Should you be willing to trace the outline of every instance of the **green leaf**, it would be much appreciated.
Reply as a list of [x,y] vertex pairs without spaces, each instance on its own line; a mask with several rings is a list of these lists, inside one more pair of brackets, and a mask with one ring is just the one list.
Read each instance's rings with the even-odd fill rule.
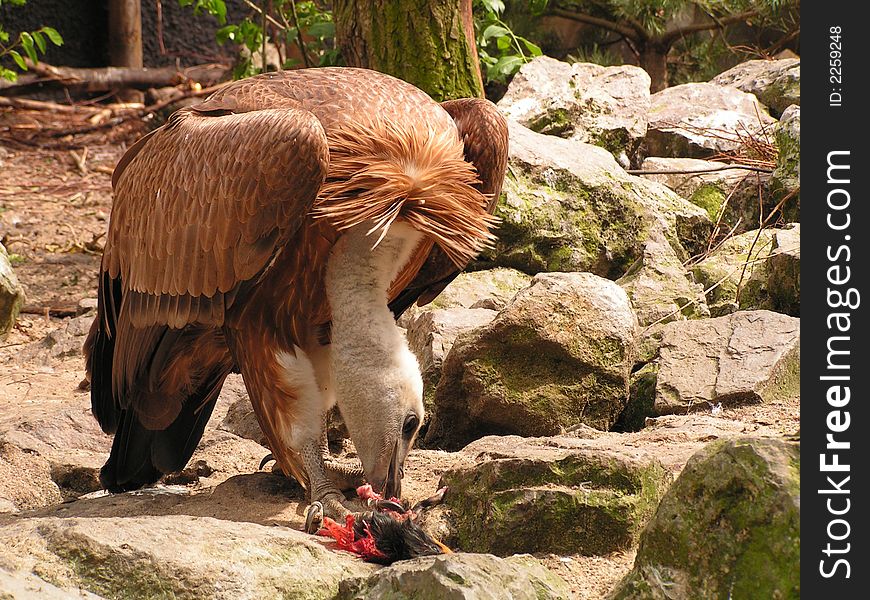
[[484,42],[485,42],[494,37],[501,38],[509,34],[509,30],[499,25],[495,24],[491,24],[483,31],[482,35]]
[[518,38],[523,44],[531,55],[534,57],[541,56],[542,54],[542,49],[537,45],[524,38]]
[[44,35],[39,31],[33,31],[31,34],[34,40],[36,45],[41,53],[44,54],[46,51],[47,46]]
[[49,39],[54,45],[59,46],[63,45],[63,39],[56,29],[51,27],[45,26],[40,29]]
[[228,25],[221,28],[216,31],[216,39],[219,44],[223,44],[227,41],[235,41],[238,30],[238,26],[234,25]]
[[312,36],[318,38],[327,38],[335,36],[335,25],[331,22],[320,22],[312,25],[308,28],[307,33]]
[[9,53],[12,57],[14,61],[22,70],[27,71],[28,68],[24,60],[18,52],[14,50],[10,50]]
[[27,32],[21,32],[20,37],[21,45],[25,52],[32,62],[38,63],[38,59],[34,45],[33,37]]
[[17,81],[17,73],[9,69],[3,68],[5,67],[0,66],[0,77],[9,81],[13,82]]
[[508,36],[504,36],[497,39],[497,45],[498,49],[503,51],[508,50],[511,46],[511,40]]
[[510,75],[516,72],[523,64],[523,60],[518,55],[511,55],[509,56],[504,56],[499,59],[494,66],[495,71],[504,75]]

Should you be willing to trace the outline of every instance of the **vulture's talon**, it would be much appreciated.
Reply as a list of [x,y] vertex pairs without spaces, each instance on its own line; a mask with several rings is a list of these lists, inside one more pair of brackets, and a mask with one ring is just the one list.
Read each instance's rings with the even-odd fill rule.
[[269,453],[262,459],[259,465],[258,470],[262,470],[266,464],[270,462],[275,460],[273,453]]
[[305,531],[310,534],[316,534],[323,524],[324,512],[324,508],[322,503],[318,501],[314,501],[309,506],[306,512]]

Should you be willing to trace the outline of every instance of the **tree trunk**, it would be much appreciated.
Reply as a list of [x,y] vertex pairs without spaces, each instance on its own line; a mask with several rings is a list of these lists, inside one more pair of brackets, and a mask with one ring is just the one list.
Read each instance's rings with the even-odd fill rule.
[[653,43],[646,43],[640,50],[640,65],[649,75],[651,79],[651,92],[655,93],[668,87],[667,57],[670,47],[660,45]]
[[374,69],[398,77],[419,87],[439,101],[464,97],[483,97],[483,88],[475,42],[471,10],[472,0],[335,0],[333,6],[337,42],[346,64]]
[[[109,0],[108,12],[109,24],[109,61],[111,66],[143,68],[141,13],[140,0]],[[142,93],[135,91],[126,91],[119,95],[123,100],[132,101],[142,101]]]

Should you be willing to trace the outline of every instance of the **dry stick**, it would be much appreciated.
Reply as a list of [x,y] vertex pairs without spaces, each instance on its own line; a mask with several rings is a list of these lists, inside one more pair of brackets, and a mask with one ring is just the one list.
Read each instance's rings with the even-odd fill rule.
[[26,305],[19,310],[20,314],[46,315],[57,317],[65,317],[76,316],[78,311],[76,307],[54,307],[34,305]]
[[[294,26],[297,32],[297,43],[300,49],[306,69],[312,66],[312,65],[308,56],[305,44],[302,35],[301,29],[299,25],[298,15],[295,0],[291,0],[291,12]],[[286,18],[283,18],[283,12],[282,17],[286,24]],[[288,23],[288,29],[290,28]]]
[[772,173],[773,169],[762,168],[748,165],[735,164],[733,165],[726,165],[721,167],[693,170],[646,170],[640,169],[626,170],[627,174],[635,175],[677,174],[698,174],[711,173],[735,169],[739,169],[767,173]]
[[71,114],[92,113],[99,111],[93,108],[77,106],[72,106],[50,102],[20,98],[4,97],[0,96],[0,107],[7,106],[7,107],[31,110],[59,112],[57,113]]

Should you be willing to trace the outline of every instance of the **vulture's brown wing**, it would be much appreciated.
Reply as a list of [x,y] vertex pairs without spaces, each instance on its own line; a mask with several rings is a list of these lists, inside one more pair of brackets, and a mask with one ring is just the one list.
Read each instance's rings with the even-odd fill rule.
[[[440,104],[454,120],[464,143],[464,158],[477,169],[480,181],[476,189],[491,197],[487,208],[490,215],[494,212],[502,187],[507,164],[508,148],[508,132],[507,123],[494,104],[484,99],[470,98],[447,101]],[[434,300],[461,271],[436,244],[415,278],[389,305],[396,319],[409,307],[415,303],[422,306]]]
[[176,112],[167,124],[137,145],[122,159],[115,177],[115,199],[102,268],[112,279],[120,278],[133,325],[167,324],[177,329],[193,322],[222,326],[224,305],[237,285],[261,272],[276,251],[306,219],[329,166],[326,136],[318,120],[307,111],[292,107],[227,114],[212,102],[206,111],[195,107]]
[[180,410],[179,399],[130,392],[151,386],[160,373],[159,362],[172,360],[171,350],[188,325],[205,329],[222,326],[227,308],[237,301],[240,286],[264,271],[279,250],[307,218],[328,169],[328,146],[323,128],[314,116],[285,100],[283,107],[232,113],[240,107],[212,101],[176,112],[167,124],[132,146],[116,168],[114,205],[101,270],[99,315],[86,346],[94,412],[106,432],[114,432],[121,411],[132,407],[152,430],[166,426]]

